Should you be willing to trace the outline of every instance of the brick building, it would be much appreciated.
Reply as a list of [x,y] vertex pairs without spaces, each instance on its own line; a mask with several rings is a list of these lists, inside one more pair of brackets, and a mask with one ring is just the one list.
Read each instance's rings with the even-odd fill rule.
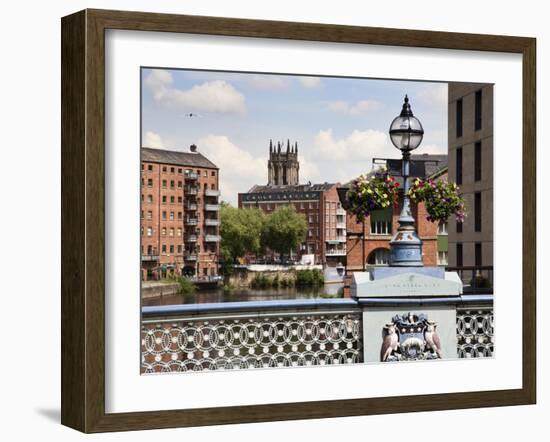
[[203,276],[217,275],[219,246],[219,168],[197,151],[197,147],[192,145],[189,152],[173,151],[143,147],[141,151],[141,229],[142,279],[146,280],[162,277],[169,273]]
[[299,184],[299,163],[297,158],[298,148],[297,143],[292,145],[287,141],[286,149],[279,142],[276,147],[270,142],[270,156],[268,162],[268,185],[255,185],[247,192],[238,194],[238,203],[240,208],[259,208],[267,213],[271,213],[278,207],[290,204],[294,205],[296,211],[304,215],[308,228],[306,239],[295,252],[298,257],[305,254],[314,255],[315,264],[334,266],[345,261],[346,251],[346,212],[342,209],[337,192],[337,184]]
[[[373,211],[363,222],[357,222],[355,216],[348,214],[347,219],[347,261],[346,272],[347,276],[356,271],[363,271],[373,266],[389,266],[390,250],[389,242],[399,226],[398,221],[401,209],[401,203],[391,208]],[[425,266],[447,265],[447,228],[446,224],[439,225],[426,220],[427,215],[424,204],[412,205],[417,232],[422,242],[422,258]],[[447,155],[411,155],[411,180],[415,177],[430,177],[434,179],[447,179]],[[397,176],[397,180],[402,184],[400,160],[383,160],[390,173]]]

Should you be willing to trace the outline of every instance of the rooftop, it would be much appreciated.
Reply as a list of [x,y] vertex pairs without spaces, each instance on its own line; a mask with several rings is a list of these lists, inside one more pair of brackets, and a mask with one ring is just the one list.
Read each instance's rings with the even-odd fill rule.
[[199,152],[187,152],[161,149],[142,147],[141,152],[141,161],[146,162],[196,167],[211,168],[219,169],[218,167]]

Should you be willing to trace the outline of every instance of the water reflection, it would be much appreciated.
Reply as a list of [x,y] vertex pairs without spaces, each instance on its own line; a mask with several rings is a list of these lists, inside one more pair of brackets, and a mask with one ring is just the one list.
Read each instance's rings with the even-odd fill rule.
[[307,299],[327,297],[335,297],[342,284],[326,284],[325,286],[316,288],[282,288],[260,289],[237,289],[229,291],[224,291],[223,289],[207,290],[201,290],[189,295],[166,295],[161,297],[147,298],[143,299],[142,306],[149,306],[183,304],[208,303],[238,302],[245,301],[279,300],[292,299]]

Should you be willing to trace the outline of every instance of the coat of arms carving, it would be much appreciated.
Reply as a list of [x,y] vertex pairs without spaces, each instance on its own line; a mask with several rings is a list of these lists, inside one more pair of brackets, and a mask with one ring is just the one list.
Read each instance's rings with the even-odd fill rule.
[[438,359],[442,357],[441,341],[436,331],[437,323],[428,319],[427,315],[422,313],[414,314],[410,312],[402,315],[395,315],[392,319],[391,323],[386,324],[383,331],[383,340],[380,357],[381,362],[389,362],[409,360],[417,360]]

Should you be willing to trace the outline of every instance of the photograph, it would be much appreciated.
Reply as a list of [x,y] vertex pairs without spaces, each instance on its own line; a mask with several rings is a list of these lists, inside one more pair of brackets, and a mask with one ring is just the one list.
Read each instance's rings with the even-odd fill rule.
[[141,374],[147,374],[439,360],[495,356],[493,301],[493,84],[369,78],[220,71],[141,66],[141,148],[140,258],[135,277],[141,280]]

